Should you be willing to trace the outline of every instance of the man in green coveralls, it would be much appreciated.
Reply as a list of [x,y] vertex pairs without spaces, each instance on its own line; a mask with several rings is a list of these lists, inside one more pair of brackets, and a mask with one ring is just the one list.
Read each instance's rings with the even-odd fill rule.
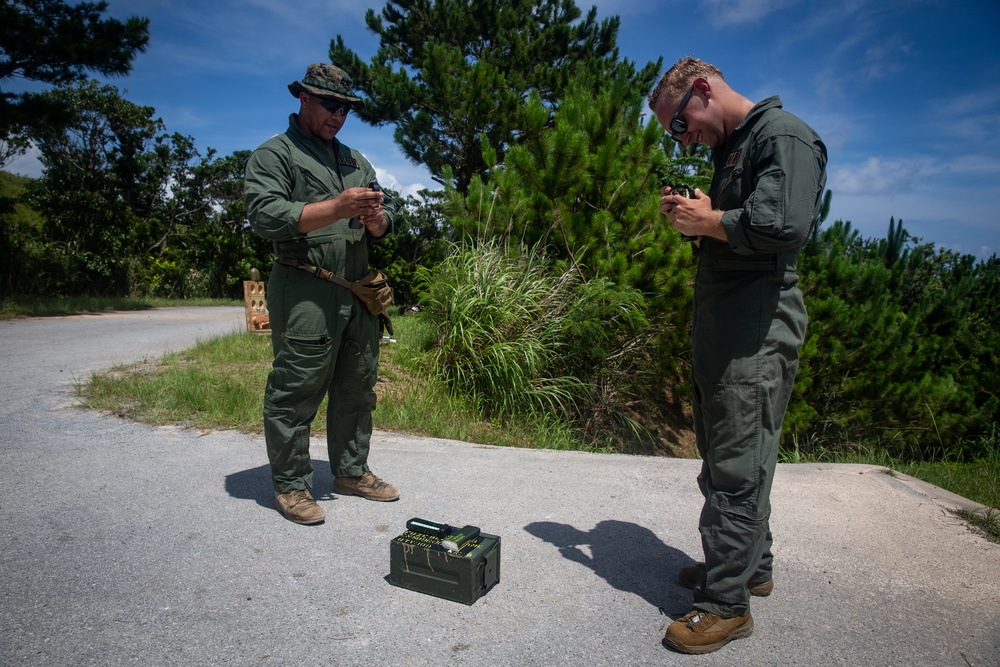
[[792,389],[807,320],[796,271],[797,252],[806,241],[817,216],[826,179],[827,150],[817,134],[801,120],[782,110],[778,96],[754,103],[728,86],[717,67],[690,57],[679,60],[664,76],[649,96],[649,106],[663,127],[685,146],[698,142],[713,147],[714,176],[708,195],[699,190],[689,199],[662,188],[660,208],[676,230],[692,238],[698,259],[693,312],[693,409],[696,440],[703,464],[698,480],[705,500],[699,524],[706,562],[681,570],[678,580],[694,591],[693,610],[667,627],[664,643],[686,653],[706,653],[753,632],[749,595],[767,596],[773,589],[769,500],[784,417]]
[[364,102],[353,94],[351,78],[340,68],[323,63],[310,65],[302,79],[287,86],[300,105],[298,114],[291,114],[288,130],[257,147],[246,164],[245,199],[248,218],[255,232],[273,242],[276,259],[268,282],[267,297],[274,359],[264,396],[264,430],[277,508],[288,520],[303,524],[321,523],[326,516],[311,494],[313,474],[309,449],[310,426],[323,399],[327,397],[327,441],[335,493],[382,501],[397,500],[398,490],[372,473],[368,465],[380,337],[379,321],[347,288],[318,277],[302,266],[322,268],[352,282],[368,272],[368,244],[389,234],[394,210],[387,209],[372,166],[364,156],[335,139],[352,110],[364,109]]

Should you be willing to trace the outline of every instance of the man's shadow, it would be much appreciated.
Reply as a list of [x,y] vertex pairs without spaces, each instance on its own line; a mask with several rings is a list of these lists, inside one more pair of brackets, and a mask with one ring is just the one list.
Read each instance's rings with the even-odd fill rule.
[[[554,545],[565,558],[590,568],[616,589],[638,595],[668,616],[678,617],[690,611],[691,593],[677,582],[678,569],[696,564],[688,555],[663,543],[652,531],[637,524],[614,520],[604,520],[588,531],[582,531],[570,525],[552,522],[533,522],[524,527],[527,532]],[[580,546],[589,546],[590,556],[583,550]]]
[[[224,486],[227,493],[234,498],[256,501],[258,505],[272,510],[275,506],[275,500],[271,476],[270,466],[266,464],[261,466],[233,473],[226,476]],[[333,479],[329,463],[325,461],[313,459],[312,463],[314,471],[312,495],[318,500],[333,500],[332,492]]]

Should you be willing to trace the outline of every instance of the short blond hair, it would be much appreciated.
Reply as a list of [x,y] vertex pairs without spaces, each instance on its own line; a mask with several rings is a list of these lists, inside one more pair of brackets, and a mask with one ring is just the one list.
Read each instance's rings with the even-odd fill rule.
[[701,77],[714,77],[724,81],[721,71],[715,66],[691,56],[687,56],[677,61],[661,78],[648,97],[648,105],[651,110],[655,111],[659,98],[665,93],[669,99],[679,100],[694,79]]

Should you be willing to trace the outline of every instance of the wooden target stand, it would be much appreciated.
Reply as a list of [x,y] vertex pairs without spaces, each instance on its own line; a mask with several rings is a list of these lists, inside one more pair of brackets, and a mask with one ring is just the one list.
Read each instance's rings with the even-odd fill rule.
[[[243,281],[247,331],[254,334],[270,334],[269,316],[266,308],[265,291],[265,282],[257,280]],[[256,277],[256,270],[254,270],[251,277]]]

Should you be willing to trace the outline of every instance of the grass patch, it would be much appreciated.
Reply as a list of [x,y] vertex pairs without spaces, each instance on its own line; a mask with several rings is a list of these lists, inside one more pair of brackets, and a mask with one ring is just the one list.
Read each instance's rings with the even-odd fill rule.
[[[200,430],[235,430],[251,434],[262,434],[263,393],[272,358],[270,337],[236,332],[206,341],[188,350],[168,355],[159,360],[119,366],[105,372],[94,373],[87,382],[77,386],[77,393],[85,407],[156,425],[177,424]],[[426,369],[429,357],[426,351],[431,333],[419,315],[394,318],[397,343],[383,344],[380,355],[380,377],[375,389],[380,401],[374,417],[377,429],[491,445],[572,450],[588,449],[579,437],[562,424],[511,419],[502,423],[479,418],[475,405],[451,395]],[[325,409],[322,405],[313,424],[313,435],[320,435],[326,430]]]
[[985,538],[1000,544],[1000,512],[992,508],[988,508],[985,510],[974,510],[966,508],[955,511],[956,514],[968,522],[973,530]]
[[62,316],[101,312],[142,310],[159,307],[182,306],[229,306],[242,305],[242,301],[218,299],[200,299],[184,300],[152,298],[100,297],[57,297],[41,298],[17,296],[3,298],[0,302],[0,319],[18,319],[32,317]]
[[86,407],[109,412],[138,421],[159,425],[175,423],[198,429],[237,430],[250,433],[261,431],[262,393],[271,360],[270,341],[268,337],[246,333],[226,335],[203,342],[188,350],[167,355],[160,360],[117,366],[108,371],[92,374],[88,383],[77,386],[77,392]]
[[993,508],[1000,508],[1000,459],[995,452],[991,455],[969,462],[925,462],[905,464],[901,463],[894,467],[898,471],[946,489],[963,497]]
[[986,506],[986,510],[961,509],[954,512],[967,522],[973,531],[994,542],[1000,543],[1000,469],[1000,447],[994,447],[979,458],[969,462],[918,462],[898,465],[894,468],[905,474],[935,485]]

